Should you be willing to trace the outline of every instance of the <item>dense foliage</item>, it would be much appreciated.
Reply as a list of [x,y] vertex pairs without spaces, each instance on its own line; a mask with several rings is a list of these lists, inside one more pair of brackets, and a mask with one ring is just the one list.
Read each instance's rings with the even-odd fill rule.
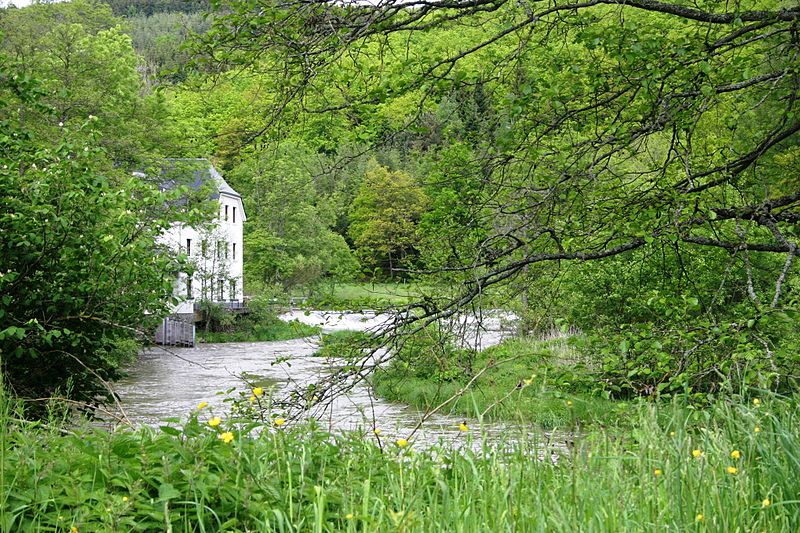
[[65,530],[280,531],[570,531],[574,530],[613,531],[663,529],[681,531],[796,531],[800,525],[796,491],[798,436],[797,397],[790,401],[761,397],[759,405],[721,402],[704,413],[676,406],[632,406],[627,421],[637,426],[630,435],[611,430],[572,445],[559,439],[529,434],[529,440],[509,430],[507,446],[482,446],[475,427],[462,432],[463,451],[444,446],[427,448],[410,437],[406,446],[386,428],[379,436],[357,433],[333,436],[312,428],[257,424],[234,419],[222,420],[206,409],[193,412],[185,424],[111,432],[81,427],[64,436],[40,426],[20,423],[4,415],[0,422],[0,495],[7,504],[0,507],[0,527],[7,531]]
[[[797,31],[800,12],[794,6],[751,0],[728,5],[609,0],[601,3],[535,2],[530,8],[501,0],[487,0],[467,5],[433,2],[411,9],[390,1],[381,5],[227,2],[202,40],[203,68],[220,67],[220,77],[248,71],[250,94],[258,84],[270,93],[269,106],[260,101],[249,109],[264,116],[261,122],[250,116],[236,123],[237,152],[225,151],[232,165],[248,157],[254,140],[282,143],[281,135],[303,138],[339,177],[356,170],[357,195],[363,196],[365,172],[353,164],[353,147],[360,146],[391,172],[406,173],[421,184],[428,200],[413,232],[414,260],[399,267],[434,274],[434,284],[452,283],[462,288],[458,298],[434,298],[418,307],[425,321],[436,321],[477,300],[518,297],[519,308],[534,329],[546,330],[558,323],[583,329],[582,351],[600,389],[617,396],[680,392],[718,392],[731,383],[790,388],[796,375],[798,168],[796,101],[800,90]],[[389,264],[386,245],[361,242],[365,218],[388,241],[394,233],[373,208],[362,220],[353,216],[367,204],[354,203],[344,227],[366,270]]]
[[83,1],[2,11],[3,50],[16,71],[41,80],[41,101],[56,113],[27,110],[25,119],[47,143],[59,139],[61,122],[76,136],[90,114],[103,135],[97,138],[116,167],[125,169],[151,155],[210,157],[244,196],[249,217],[245,237],[246,286],[257,292],[298,291],[319,295],[335,283],[360,279],[422,279],[432,290],[408,317],[433,322],[473,305],[511,306],[523,319],[526,332],[540,333],[559,326],[577,333],[582,363],[597,391],[616,397],[679,393],[715,393],[746,384],[786,390],[797,376],[797,172],[798,18],[795,5],[749,0],[734,4],[606,0],[599,3],[533,2],[530,8],[503,0],[483,0],[467,5],[433,2],[413,8],[391,1],[379,5],[231,0],[212,3],[112,2],[113,12],[129,16],[123,25],[105,4]]
[[134,358],[148,322],[166,312],[172,297],[173,272],[181,268],[179,259],[156,245],[156,239],[173,220],[188,220],[192,212],[120,166],[146,157],[146,146],[155,142],[141,129],[156,118],[149,115],[147,99],[139,96],[135,56],[128,39],[106,9],[90,3],[75,2],[70,4],[38,5],[22,10],[11,10],[0,15],[0,27],[5,34],[0,52],[0,295],[0,371],[7,388],[28,401],[27,414],[34,416],[42,413],[46,402],[53,397],[66,398],[85,408],[112,398],[108,383],[120,376],[120,366]]

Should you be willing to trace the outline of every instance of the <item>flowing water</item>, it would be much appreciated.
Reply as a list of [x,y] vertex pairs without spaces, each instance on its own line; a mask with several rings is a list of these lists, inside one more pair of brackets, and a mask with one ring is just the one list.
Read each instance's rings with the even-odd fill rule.
[[[240,390],[248,394],[252,386],[263,386],[277,397],[295,387],[315,382],[335,369],[340,363],[312,356],[320,339],[316,336],[286,341],[201,344],[194,348],[154,348],[142,353],[137,361],[128,371],[128,376],[116,385],[126,417],[135,424],[157,425],[167,418],[185,418],[202,400],[211,404],[206,416],[217,415],[224,416],[227,409],[224,399],[231,396],[238,397]],[[364,429],[381,428],[381,438],[392,439],[408,436],[425,413],[415,408],[374,398],[368,385],[359,384],[346,394],[337,398],[322,412],[313,413],[322,426],[334,431]],[[287,321],[295,320],[321,327],[324,333],[345,330],[380,330],[392,317],[367,312],[355,313],[293,311],[280,317]],[[458,445],[467,441],[467,435],[458,429],[462,421],[475,428],[477,422],[440,414],[433,414],[413,436],[413,442],[430,443],[444,440]],[[496,318],[481,321],[482,328],[474,328],[473,343],[481,347],[495,344],[509,334],[505,320]],[[484,433],[491,437],[508,432],[510,428],[504,424],[483,425]]]

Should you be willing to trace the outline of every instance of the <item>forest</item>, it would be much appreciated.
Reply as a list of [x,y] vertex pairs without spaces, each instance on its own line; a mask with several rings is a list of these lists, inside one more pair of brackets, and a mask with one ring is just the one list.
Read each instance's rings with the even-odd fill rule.
[[[3,437],[1,530],[224,530],[407,531],[566,530],[578,523],[592,530],[793,531],[800,525],[796,486],[800,349],[800,250],[800,8],[789,0],[606,0],[309,2],[305,0],[74,0],[0,9],[0,356]],[[36,449],[67,447],[56,427],[118,400],[111,386],[137,358],[146,332],[175,304],[174,275],[190,267],[186,257],[154,244],[170,223],[199,223],[212,215],[205,202],[183,201],[190,188],[165,191],[139,173],[171,158],[209,158],[245,201],[244,285],[258,321],[278,323],[272,302],[305,301],[311,307],[394,312],[399,320],[382,335],[322,336],[321,353],[347,360],[336,372],[292,395],[291,409],[232,399],[230,427],[207,424],[201,407],[177,428],[119,436],[85,428],[63,431],[85,445],[48,466],[32,460],[19,471],[60,480],[94,452],[118,455],[121,464],[93,465],[102,495],[91,511],[91,494],[65,492],[51,501],[8,467]],[[325,439],[313,425],[281,426],[303,406],[328,402],[366,381],[382,399],[458,415],[588,433],[560,464],[526,473],[534,450],[507,457],[486,451],[450,457],[451,471],[436,470],[436,453],[412,455],[405,438],[374,449],[352,434]],[[494,312],[514,317],[514,338],[485,351],[466,344],[455,321]],[[621,498],[626,491],[650,502],[637,510],[622,503],[603,514],[603,498]],[[262,453],[281,463],[273,485],[260,485]],[[492,482],[496,512],[478,505],[481,483]],[[533,504],[543,493],[560,502],[557,513]],[[336,446],[364,459],[351,473]],[[224,473],[236,453],[245,459],[232,479]],[[132,458],[166,456],[162,470]],[[203,472],[196,486],[172,469]],[[529,504],[525,510],[503,499],[503,490]],[[692,469],[715,460],[720,472]],[[78,511],[61,524],[62,507]],[[269,430],[248,440],[258,423]]]

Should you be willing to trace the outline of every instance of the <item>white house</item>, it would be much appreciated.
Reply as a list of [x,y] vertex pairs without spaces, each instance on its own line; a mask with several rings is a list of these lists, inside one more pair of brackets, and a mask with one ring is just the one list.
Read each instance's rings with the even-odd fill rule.
[[[243,301],[243,227],[246,217],[241,195],[232,188],[207,159],[170,159],[168,163],[171,172],[178,173],[179,182],[198,190],[210,189],[211,198],[218,202],[218,216],[211,222],[200,227],[193,227],[175,222],[160,240],[174,250],[183,252],[188,256],[193,266],[193,273],[180,272],[175,287],[175,294],[181,300],[174,312],[179,315],[193,314],[195,303],[205,300],[224,304],[229,307],[240,307]],[[167,179],[161,186],[165,189],[175,187],[176,179]]]

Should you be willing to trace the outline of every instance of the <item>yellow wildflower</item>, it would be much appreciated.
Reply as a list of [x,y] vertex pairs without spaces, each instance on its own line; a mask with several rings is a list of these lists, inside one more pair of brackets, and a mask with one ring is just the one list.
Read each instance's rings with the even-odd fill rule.
[[256,401],[256,397],[255,395],[251,395],[249,398],[249,402],[252,403],[254,403]]
[[738,450],[734,450],[730,453],[730,457],[733,459],[740,459],[741,456],[741,452]]
[[202,401],[198,404],[197,408],[198,410],[202,410],[203,409],[209,405],[208,402],[204,401]]
[[254,396],[259,397],[263,395],[264,393],[264,389],[261,387],[255,387],[252,392]]
[[762,508],[765,508],[771,505],[771,501],[767,498],[766,498],[762,500]]
[[567,400],[566,404],[569,408],[570,407],[573,405],[573,402],[570,400]]
[[532,384],[532,379],[524,379],[524,385],[528,386]]
[[222,420],[218,417],[213,417],[208,421],[208,425],[212,427],[216,427],[219,426]]
[[72,526],[70,530],[71,533],[78,533],[78,528],[76,526]]
[[761,403],[759,398],[754,398],[753,401],[753,405],[757,406],[761,405],[759,404]]
[[699,458],[703,455],[702,451],[698,449],[694,449],[692,452],[692,456],[695,458]]
[[654,470],[654,475],[657,477],[662,475],[663,473],[663,471],[662,470],[657,468],[657,469]]
[[699,522],[703,521],[704,519],[704,515],[700,513],[699,512],[696,516],[696,521]]
[[761,430],[762,429],[758,426],[755,426],[754,431],[754,433],[759,433]]
[[728,466],[726,470],[728,474],[735,475],[738,473],[738,469],[736,467],[732,466]]
[[669,435],[671,436],[669,437],[673,437],[677,434],[676,433],[675,431],[671,431]]
[[459,424],[459,430],[463,432],[467,432],[469,429],[467,425],[463,422]]
[[228,444],[234,440],[234,436],[232,432],[223,432],[217,437],[220,439],[226,444]]
[[408,443],[407,439],[401,438],[396,441],[396,443],[397,445],[402,448],[407,446],[408,444]]
[[129,499],[129,497],[127,496],[123,496],[122,499],[123,502],[127,502]]
[[283,418],[279,418],[281,417],[277,418],[274,421],[275,426],[279,427],[283,426],[286,422],[287,421]]
[[373,431],[373,432],[376,436],[380,436],[382,430],[378,428],[375,428]]
[[349,513],[344,517],[348,520],[352,520],[354,517],[353,513]]

